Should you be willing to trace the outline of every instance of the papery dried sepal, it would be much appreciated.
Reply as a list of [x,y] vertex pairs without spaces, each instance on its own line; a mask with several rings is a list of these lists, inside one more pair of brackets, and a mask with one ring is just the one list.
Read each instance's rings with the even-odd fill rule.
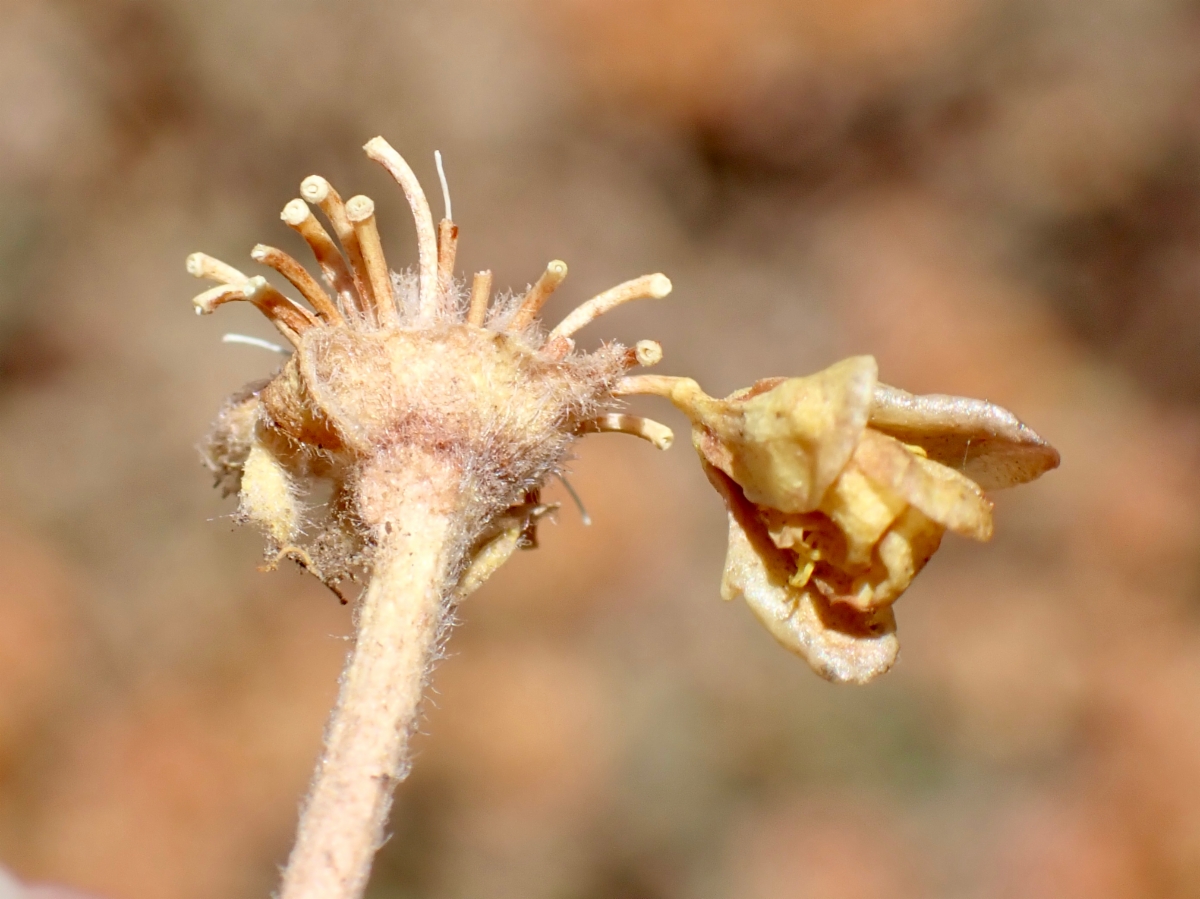
[[739,392],[721,401],[704,395],[697,387],[691,396],[671,397],[693,420],[695,445],[708,462],[724,471],[742,487],[750,501],[791,513],[813,510],[850,459],[866,426],[877,375],[876,361],[868,355],[846,359],[813,376],[788,379],[763,393]]
[[984,490],[1003,489],[1032,481],[1060,465],[1060,455],[1051,445],[1006,409],[983,400],[945,395],[915,395],[885,384],[876,384],[869,419],[870,426],[905,443],[922,447],[931,460],[962,472]]

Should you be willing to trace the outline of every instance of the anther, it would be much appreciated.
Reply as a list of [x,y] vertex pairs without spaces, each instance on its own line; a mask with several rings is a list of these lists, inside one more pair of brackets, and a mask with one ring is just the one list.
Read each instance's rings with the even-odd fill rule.
[[346,214],[354,228],[366,267],[375,301],[375,313],[380,324],[386,327],[393,327],[399,324],[399,317],[392,292],[389,272],[374,214],[374,202],[365,196],[359,195],[350,199],[346,205]]
[[506,329],[515,333],[524,330],[530,325],[555,289],[560,285],[567,275],[567,264],[561,260],[553,260],[547,266],[546,270],[523,298],[521,304]]
[[571,335],[589,323],[612,309],[629,301],[646,298],[663,298],[671,292],[672,286],[670,281],[664,274],[652,274],[628,281],[610,289],[585,302],[572,312],[550,332],[550,337]]

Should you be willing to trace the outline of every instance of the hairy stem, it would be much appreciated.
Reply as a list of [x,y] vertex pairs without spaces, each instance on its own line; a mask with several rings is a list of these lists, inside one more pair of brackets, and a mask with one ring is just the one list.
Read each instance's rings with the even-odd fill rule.
[[366,887],[374,854],[382,842],[394,787],[407,775],[408,739],[415,729],[421,698],[442,618],[448,573],[453,569],[458,481],[455,473],[422,454],[408,453],[364,473],[361,493],[363,514],[379,538],[371,581],[358,609],[356,642],[342,677],[339,695],[326,732],[325,747],[301,816],[297,839],[284,872],[280,899],[358,899]]

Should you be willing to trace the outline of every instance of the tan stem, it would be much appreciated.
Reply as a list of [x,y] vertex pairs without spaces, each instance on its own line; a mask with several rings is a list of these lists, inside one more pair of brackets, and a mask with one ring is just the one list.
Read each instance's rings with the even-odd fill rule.
[[415,730],[423,689],[441,624],[446,595],[454,585],[445,583],[452,566],[459,478],[427,456],[410,454],[374,474],[365,474],[362,492],[364,518],[369,518],[379,539],[371,581],[359,608],[356,641],[342,678],[338,699],[326,732],[325,747],[300,819],[297,839],[283,876],[280,899],[360,899],[366,887],[374,854],[382,842],[394,787],[407,775],[408,740]]

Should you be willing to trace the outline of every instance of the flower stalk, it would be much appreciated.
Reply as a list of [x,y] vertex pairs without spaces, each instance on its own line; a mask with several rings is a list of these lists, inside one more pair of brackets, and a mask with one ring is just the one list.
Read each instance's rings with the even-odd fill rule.
[[360,896],[365,888],[375,851],[382,843],[393,791],[408,771],[408,740],[415,730],[425,683],[447,615],[450,580],[456,564],[456,513],[460,506],[461,475],[441,459],[410,451],[390,458],[388,467],[364,475],[378,501],[372,529],[379,534],[370,583],[357,608],[356,641],[342,677],[338,699],[327,727],[324,749],[300,818],[297,839],[284,872],[280,899],[319,899]]

